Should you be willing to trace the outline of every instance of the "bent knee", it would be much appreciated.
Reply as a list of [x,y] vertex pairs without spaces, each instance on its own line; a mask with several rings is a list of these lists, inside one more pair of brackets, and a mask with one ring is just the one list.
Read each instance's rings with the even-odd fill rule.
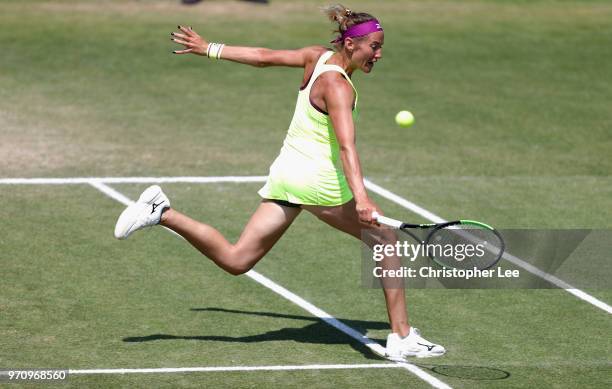
[[246,273],[253,268],[254,264],[244,263],[235,263],[230,266],[226,269],[231,275],[238,276]]
[[226,270],[231,274],[236,276],[241,275],[246,273],[254,267],[257,262],[261,259],[261,256],[255,257],[235,256],[237,257],[231,258],[230,264]]
[[234,266],[226,270],[232,275],[237,276],[242,275],[248,272],[252,267],[246,266]]

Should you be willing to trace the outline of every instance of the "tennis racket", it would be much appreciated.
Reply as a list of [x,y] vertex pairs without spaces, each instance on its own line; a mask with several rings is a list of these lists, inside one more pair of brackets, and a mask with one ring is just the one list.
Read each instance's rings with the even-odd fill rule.
[[[375,211],[372,216],[379,224],[403,231],[422,244],[424,254],[435,262],[446,268],[465,269],[471,269],[476,268],[482,270],[488,269],[495,265],[502,257],[505,247],[501,234],[492,227],[484,223],[471,220],[459,220],[435,224],[411,224],[380,215]],[[421,240],[409,230],[415,229],[425,230],[425,239]]]

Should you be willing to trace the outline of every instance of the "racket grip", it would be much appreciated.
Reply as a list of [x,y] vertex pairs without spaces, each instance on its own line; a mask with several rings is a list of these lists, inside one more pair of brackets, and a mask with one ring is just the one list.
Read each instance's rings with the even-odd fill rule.
[[379,224],[398,229],[402,226],[403,222],[384,216],[380,215],[376,212],[372,212],[372,218],[378,222]]

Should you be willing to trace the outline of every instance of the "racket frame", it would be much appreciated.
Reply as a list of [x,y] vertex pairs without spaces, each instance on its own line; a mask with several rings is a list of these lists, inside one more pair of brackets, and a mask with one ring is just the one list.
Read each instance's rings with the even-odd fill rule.
[[[500,251],[495,261],[494,261],[485,268],[480,268],[480,270],[485,270],[490,268],[499,262],[505,250],[505,243],[501,235],[496,229],[489,225],[478,221],[468,219],[464,219],[439,223],[433,223],[415,224],[407,223],[381,215],[376,212],[372,214],[373,219],[378,223],[392,228],[401,230],[406,233],[407,233],[414,239],[425,245],[429,243],[431,237],[438,231],[447,227],[455,225],[474,225],[489,230],[497,236],[501,244]],[[429,228],[433,229],[428,234],[424,240],[418,239],[415,235],[408,231],[408,229],[429,229]],[[428,252],[427,256],[436,263],[446,268],[449,268],[448,264],[445,264],[438,261]]]

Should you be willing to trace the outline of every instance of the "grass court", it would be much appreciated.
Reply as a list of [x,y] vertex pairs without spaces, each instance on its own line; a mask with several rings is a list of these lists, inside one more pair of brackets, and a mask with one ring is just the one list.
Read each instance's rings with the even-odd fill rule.
[[[251,67],[193,56],[175,56],[169,34],[180,24],[189,25],[207,39],[232,45],[296,48],[330,41],[332,26],[318,10],[321,0],[273,1],[267,6],[242,2],[215,0],[188,7],[172,0],[82,1],[5,0],[0,5],[0,248],[0,368],[145,369],[199,367],[202,371],[71,374],[69,387],[366,387],[540,388],[610,387],[611,313],[561,289],[489,290],[418,289],[406,291],[412,323],[430,340],[443,344],[448,350],[444,357],[420,360],[405,368],[379,358],[360,342],[249,276],[230,277],[184,242],[161,228],[150,229],[119,243],[112,237],[113,226],[123,207],[119,196],[134,200],[148,184],[138,177],[262,177],[277,154],[292,116],[302,69]],[[608,70],[612,59],[612,4],[605,1],[485,0],[345,1],[349,9],[373,13],[385,27],[383,58],[370,75],[355,74],[354,81],[360,93],[360,118],[357,124],[358,146],[365,174],[371,182],[446,219],[465,218],[482,220],[499,228],[612,228],[612,73]],[[287,233],[253,270],[383,346],[389,329],[381,291],[361,287],[359,242],[332,230],[304,211]],[[161,184],[175,208],[212,225],[234,241],[258,203],[258,178],[248,182],[174,182]],[[424,223],[428,218],[378,194],[372,196],[388,215]],[[400,130],[392,120],[396,112],[408,108],[416,117],[415,126]],[[612,303],[611,289],[583,290],[606,305]],[[123,182],[90,178],[129,177]],[[32,178],[65,180],[32,182]]]

